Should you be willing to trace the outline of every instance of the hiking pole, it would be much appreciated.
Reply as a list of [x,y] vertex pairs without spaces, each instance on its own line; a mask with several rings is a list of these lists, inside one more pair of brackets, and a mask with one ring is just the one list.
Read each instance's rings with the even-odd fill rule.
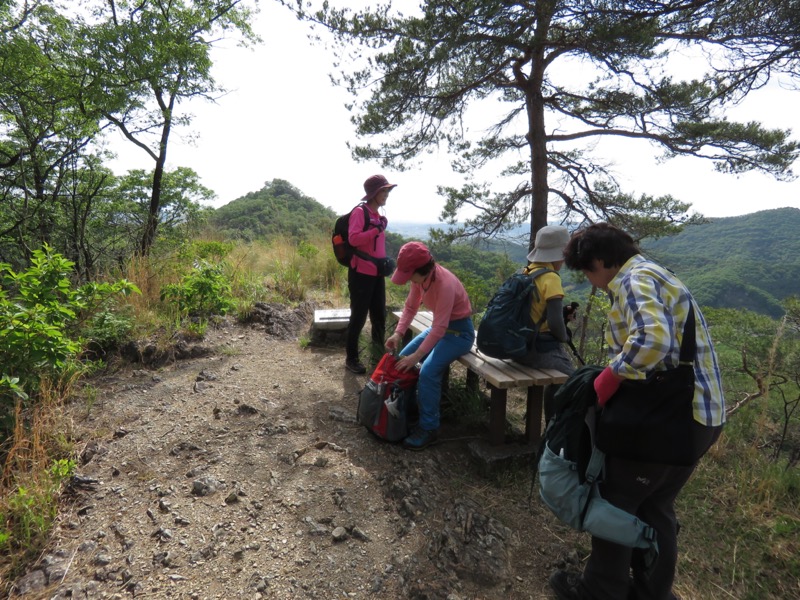
[[568,336],[568,343],[574,355],[583,367],[586,363],[580,355],[572,340],[572,331],[568,326],[570,321],[575,320],[575,314],[580,305],[578,302],[572,302],[563,308],[564,321]]
[[583,367],[586,364],[584,360],[580,355],[571,338],[571,336],[568,342],[568,343],[574,355]]

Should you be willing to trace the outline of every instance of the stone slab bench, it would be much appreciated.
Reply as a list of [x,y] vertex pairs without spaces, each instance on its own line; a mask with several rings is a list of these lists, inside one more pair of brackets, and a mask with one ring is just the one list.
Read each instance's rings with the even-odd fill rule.
[[345,309],[320,309],[314,311],[314,329],[325,331],[332,330],[334,331],[339,330],[346,329],[349,323],[350,315],[350,308]]
[[[489,443],[496,446],[505,443],[505,434],[507,399],[507,390],[515,388],[525,388],[527,393],[525,425],[525,442],[536,446],[541,438],[541,430],[544,385],[565,383],[568,375],[553,369],[540,369],[524,366],[512,361],[491,358],[479,352],[474,342],[471,351],[456,360],[467,368],[467,388],[477,392],[479,379],[484,379],[490,390],[490,406]],[[433,315],[427,311],[419,311],[410,325],[410,331],[416,334],[431,326]],[[399,319],[402,311],[396,311],[392,313]]]

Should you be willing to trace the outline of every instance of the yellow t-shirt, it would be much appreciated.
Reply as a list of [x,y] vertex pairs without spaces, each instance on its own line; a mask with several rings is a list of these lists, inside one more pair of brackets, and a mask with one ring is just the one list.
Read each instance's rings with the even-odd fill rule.
[[[541,275],[534,280],[536,286],[538,291],[538,301],[534,300],[531,307],[531,317],[534,323],[538,323],[541,318],[545,314],[547,301],[554,298],[562,298],[565,296],[560,276],[557,272],[549,272]],[[541,268],[555,269],[552,263],[530,263],[524,270],[525,274],[530,274]],[[549,332],[549,327],[546,320],[541,323],[540,332]]]

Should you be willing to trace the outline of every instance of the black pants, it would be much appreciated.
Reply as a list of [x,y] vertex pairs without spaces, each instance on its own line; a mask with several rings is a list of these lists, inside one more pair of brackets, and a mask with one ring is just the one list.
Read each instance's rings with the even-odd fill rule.
[[385,306],[386,298],[384,277],[374,276],[362,274],[351,268],[348,272],[348,285],[350,296],[350,308],[351,312],[347,335],[346,351],[348,360],[359,359],[358,344],[359,337],[369,315],[371,326],[371,336],[373,343],[382,347],[385,340],[385,325],[386,317]]
[[[671,591],[677,560],[677,519],[674,509],[674,501],[697,466],[674,466],[636,462],[607,456],[605,477],[599,488],[602,497],[614,505],[634,514],[656,530],[659,556],[652,573],[646,576],[640,551],[592,537],[592,551],[584,571],[584,587],[590,598],[598,600],[671,600],[675,598]],[[722,427],[706,427],[694,422],[693,436],[696,449],[702,449],[704,454],[718,438]]]

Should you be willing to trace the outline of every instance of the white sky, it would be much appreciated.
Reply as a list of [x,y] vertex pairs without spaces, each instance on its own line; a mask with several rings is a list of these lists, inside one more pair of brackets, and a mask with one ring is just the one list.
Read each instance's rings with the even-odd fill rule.
[[[196,103],[182,109],[195,115],[191,129],[173,131],[168,152],[168,167],[188,166],[197,172],[203,184],[217,193],[216,208],[258,189],[274,178],[286,180],[307,195],[340,213],[349,210],[363,195],[363,181],[372,174],[383,173],[396,187],[386,207],[388,219],[403,222],[436,222],[445,201],[436,194],[436,185],[461,186],[462,177],[451,172],[447,156],[426,156],[420,168],[403,172],[386,171],[376,164],[354,162],[345,142],[356,142],[346,105],[351,99],[347,92],[330,84],[333,56],[322,46],[309,43],[307,26],[273,2],[263,2],[253,26],[264,42],[255,49],[238,48],[232,40],[215,51],[215,78],[230,92],[216,104]],[[659,165],[646,144],[619,140],[604,143],[603,152],[610,157],[624,191],[635,194],[670,195],[693,205],[693,209],[709,217],[735,216],[785,206],[800,207],[800,181],[777,182],[770,176],[752,173],[738,177],[715,173],[710,162],[682,157]],[[728,113],[731,120],[757,120],[770,127],[791,129],[800,137],[800,112],[796,108],[800,94],[771,84]],[[111,147],[120,157],[110,165],[119,175],[132,168],[152,169],[152,161],[125,140],[114,139]]]

